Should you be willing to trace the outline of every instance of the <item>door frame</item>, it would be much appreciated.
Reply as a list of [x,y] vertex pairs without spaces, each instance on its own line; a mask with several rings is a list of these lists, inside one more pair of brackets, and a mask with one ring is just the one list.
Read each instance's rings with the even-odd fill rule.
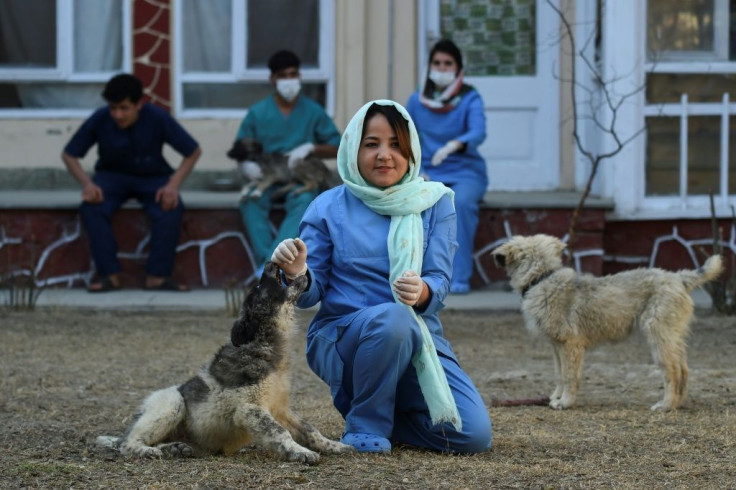
[[[559,44],[556,40],[559,34],[559,20],[556,13],[548,6],[546,0],[536,0],[536,75],[532,77],[466,77],[466,81],[480,90],[492,79],[496,91],[519,91],[522,83],[522,90],[528,97],[501,98],[492,102],[484,100],[487,115],[495,110],[508,111],[538,111],[537,120],[532,130],[532,139],[535,149],[537,166],[534,170],[536,181],[532,185],[518,170],[512,158],[505,162],[487,162],[489,173],[489,190],[527,191],[536,190],[557,190],[560,182],[560,109]],[[440,36],[440,0],[428,0],[418,2],[417,44],[418,48],[417,79],[421,80],[425,76],[426,62],[430,47]],[[494,134],[493,127],[487,124],[487,144]],[[553,50],[554,54],[540,59],[539,53],[548,53]],[[557,6],[560,0],[552,0]]]

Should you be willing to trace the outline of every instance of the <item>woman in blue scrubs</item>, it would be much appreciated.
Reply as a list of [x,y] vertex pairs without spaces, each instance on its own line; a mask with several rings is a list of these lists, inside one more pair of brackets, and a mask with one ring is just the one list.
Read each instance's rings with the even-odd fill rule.
[[355,114],[343,135],[338,153],[338,168],[344,184],[321,194],[308,208],[300,226],[300,238],[283,240],[271,258],[281,267],[288,281],[306,273],[310,280],[297,305],[305,309],[319,303],[319,310],[308,328],[307,361],[314,372],[330,386],[334,404],[346,420],[342,441],[363,452],[389,452],[395,442],[443,452],[472,453],[487,450],[491,444],[491,423],[486,406],[467,374],[461,369],[448,341],[444,337],[438,314],[449,291],[453,257],[456,249],[456,219],[452,191],[440,183],[426,182],[419,176],[420,148],[417,132],[407,111],[395,101],[380,100],[368,103]]
[[443,183],[455,191],[455,205],[457,213],[457,234],[459,247],[454,259],[450,293],[461,294],[469,292],[473,266],[474,239],[478,222],[479,204],[488,186],[486,163],[478,149],[486,137],[486,124],[483,101],[479,93],[471,86],[463,83],[463,64],[460,49],[450,40],[441,40],[435,44],[430,53],[427,77],[420,90],[412,95],[407,104],[407,109],[419,131],[422,154],[422,169],[428,179]]

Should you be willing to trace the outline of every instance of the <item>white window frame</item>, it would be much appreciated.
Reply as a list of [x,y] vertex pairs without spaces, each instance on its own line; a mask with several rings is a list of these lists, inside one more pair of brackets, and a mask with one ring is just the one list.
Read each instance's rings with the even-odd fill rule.
[[[647,1],[638,2],[637,8],[630,8],[627,2],[606,2],[604,13],[604,34],[603,61],[606,79],[616,79],[617,92],[623,93],[630,92],[632,87],[641,86],[645,81],[648,73],[695,73],[728,74],[736,73],[736,62],[707,62],[703,61],[646,63]],[[627,145],[622,152],[602,165],[604,195],[613,198],[615,202],[613,217],[632,220],[643,219],[710,218],[710,200],[708,195],[687,195],[687,175],[681,171],[679,194],[674,196],[646,196],[645,182],[646,148],[646,134],[642,134]],[[720,187],[714,196],[715,212],[718,217],[731,217],[731,205],[736,206],[736,189],[727,190],[727,175],[722,172],[728,169],[728,133],[723,134],[727,116],[736,113],[736,105],[727,98],[717,102],[690,104],[686,98],[677,103],[657,104],[647,104],[643,91],[618,113],[619,125],[632,132],[644,126],[647,117],[668,116],[681,118],[681,134],[687,134],[687,117],[704,115],[721,116],[721,174]],[[680,169],[687,165],[687,140],[680,137]],[[621,28],[630,29],[629,33],[622,33]]]
[[[57,37],[56,42],[56,54],[57,64],[55,68],[6,68],[0,67],[0,81],[7,82],[67,82],[71,84],[76,83],[105,83],[113,76],[121,71],[130,72],[131,68],[132,48],[131,34],[132,28],[132,0],[123,0],[122,5],[123,12],[122,25],[122,55],[123,65],[120,70],[78,73],[74,72],[74,0],[56,0],[56,9],[57,13],[56,24]],[[48,108],[14,108],[12,109],[0,109],[0,117],[12,119],[86,117],[90,114],[90,108],[78,109],[66,108],[60,109]]]
[[[267,68],[251,69],[246,67],[247,39],[246,31],[247,23],[247,0],[231,0],[232,4],[231,33],[231,66],[229,71],[216,73],[208,72],[197,72],[183,73],[183,55],[182,36],[174,35],[174,107],[177,117],[184,119],[211,118],[229,119],[242,118],[247,108],[239,109],[185,109],[183,98],[183,84],[188,83],[227,83],[256,82],[267,83],[271,72]],[[335,43],[334,0],[319,0],[320,30],[318,68],[299,68],[302,82],[320,82],[326,85],[325,101],[327,114],[333,115],[335,99],[334,47]],[[182,33],[182,0],[174,0],[174,32]],[[238,19],[246,19],[243,26]]]

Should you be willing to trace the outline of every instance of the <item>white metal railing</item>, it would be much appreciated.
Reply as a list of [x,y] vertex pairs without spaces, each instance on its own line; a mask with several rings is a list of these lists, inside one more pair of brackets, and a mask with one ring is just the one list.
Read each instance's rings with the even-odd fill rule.
[[687,206],[688,191],[687,187],[688,177],[688,117],[693,116],[720,116],[721,120],[720,130],[719,197],[724,202],[728,201],[729,153],[729,140],[730,116],[736,115],[736,104],[730,102],[729,93],[724,93],[721,102],[697,103],[689,103],[687,93],[682,95],[679,103],[671,103],[647,105],[644,109],[644,117],[680,117],[680,134],[679,141],[680,145],[679,160],[679,196],[683,208]]

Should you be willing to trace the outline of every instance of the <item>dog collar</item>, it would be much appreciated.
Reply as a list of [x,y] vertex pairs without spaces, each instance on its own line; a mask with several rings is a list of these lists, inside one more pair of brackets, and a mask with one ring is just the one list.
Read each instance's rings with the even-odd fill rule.
[[529,290],[548,277],[553,274],[554,271],[548,271],[537,278],[528,284],[522,289],[521,294],[522,298],[524,298],[526,294]]

